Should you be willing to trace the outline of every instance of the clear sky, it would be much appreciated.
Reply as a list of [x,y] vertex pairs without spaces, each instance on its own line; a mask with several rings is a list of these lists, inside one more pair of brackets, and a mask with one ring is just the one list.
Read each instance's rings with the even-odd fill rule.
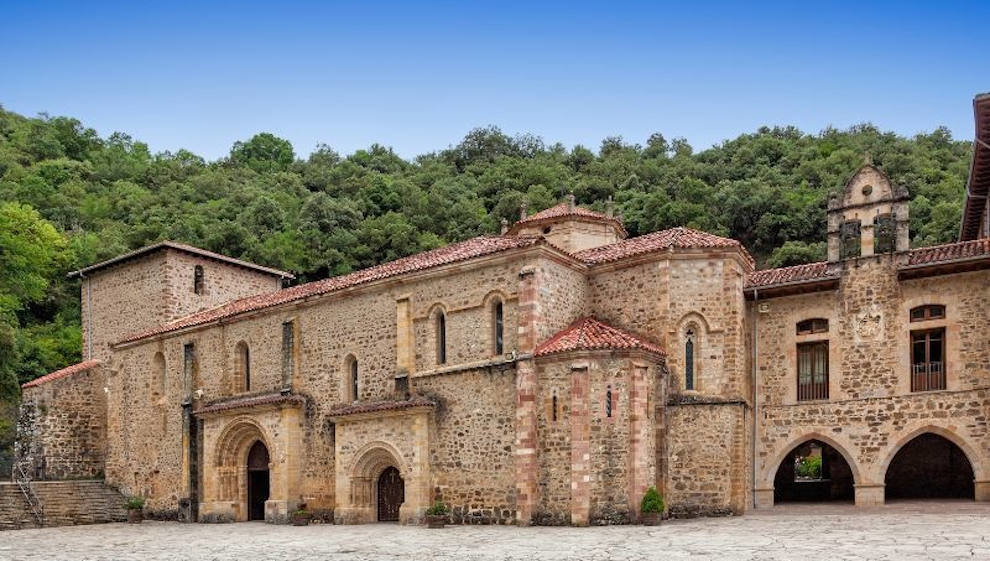
[[41,2],[0,0],[0,105],[28,116],[40,112],[77,117],[103,135],[123,130],[157,151],[187,148],[212,160],[227,154],[233,142],[267,130],[290,140],[303,157],[322,142],[345,154],[379,141],[406,157],[454,145],[473,127],[494,124],[509,133],[530,132],[552,142],[598,147],[603,137],[615,134],[642,144],[652,132],[685,137],[699,150],[765,124],[792,124],[811,132],[868,121],[907,136],[945,124],[960,139],[973,138],[972,97],[990,89],[990,2],[808,2],[723,4],[712,2],[641,3],[411,2],[294,3],[290,2],[156,3]]

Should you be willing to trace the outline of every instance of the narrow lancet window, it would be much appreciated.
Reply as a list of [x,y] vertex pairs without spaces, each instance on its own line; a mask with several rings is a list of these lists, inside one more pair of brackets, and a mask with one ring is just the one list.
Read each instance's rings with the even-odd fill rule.
[[352,401],[357,401],[359,398],[359,376],[358,363],[356,359],[352,359],[350,363],[350,375],[351,397]]
[[503,304],[500,300],[495,302],[494,311],[494,345],[495,355],[502,355],[504,351],[504,341],[503,337],[504,333],[504,319]]
[[194,293],[201,296],[204,292],[204,268],[200,265],[196,265],[194,269]]
[[606,417],[611,418],[613,413],[613,394],[611,386],[607,386],[606,394],[605,399],[605,409]]
[[694,390],[694,334],[693,330],[688,330],[686,334],[687,338],[685,345],[685,363],[684,367],[685,377],[685,390]]
[[445,364],[447,360],[446,343],[446,324],[445,315],[442,311],[438,313],[436,324],[436,343],[437,347],[436,351],[437,361],[438,364]]

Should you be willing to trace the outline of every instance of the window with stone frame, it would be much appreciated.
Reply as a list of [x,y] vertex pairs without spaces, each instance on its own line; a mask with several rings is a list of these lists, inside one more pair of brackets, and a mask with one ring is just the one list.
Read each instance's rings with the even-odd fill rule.
[[926,321],[934,319],[945,319],[945,306],[937,304],[928,304],[926,305],[918,306],[911,309],[910,314],[910,322]]
[[859,220],[847,220],[840,225],[840,258],[845,259],[861,256],[861,224]]
[[442,310],[437,312],[435,332],[436,348],[436,362],[441,365],[446,363],[447,359],[446,322],[445,314]]
[[695,382],[695,329],[691,327],[685,331],[684,366],[685,390],[694,390]]
[[194,268],[194,293],[198,295],[204,294],[205,288],[205,275],[203,267],[200,265],[196,265]]
[[551,418],[553,422],[558,422],[558,397],[555,389],[552,396],[551,411]]
[[939,328],[911,331],[911,392],[942,390],[946,389],[946,332],[944,326]]
[[892,214],[888,213],[876,216],[874,220],[874,254],[892,253],[895,249],[896,227],[896,220]]
[[359,400],[360,393],[359,378],[359,370],[357,358],[351,356],[348,361],[348,372],[349,378],[348,391],[350,400],[355,401]]
[[815,341],[817,342],[798,343],[797,348],[797,401],[816,400],[824,400],[829,398],[828,386],[829,354],[829,341]]
[[251,373],[250,350],[248,344],[244,341],[240,341],[236,347],[236,361],[237,373],[242,391],[247,392],[251,390]]
[[611,385],[608,385],[606,391],[604,405],[605,414],[607,418],[611,418],[613,415],[613,393]]
[[504,309],[502,301],[498,299],[493,303],[493,348],[495,356],[501,356],[504,352]]

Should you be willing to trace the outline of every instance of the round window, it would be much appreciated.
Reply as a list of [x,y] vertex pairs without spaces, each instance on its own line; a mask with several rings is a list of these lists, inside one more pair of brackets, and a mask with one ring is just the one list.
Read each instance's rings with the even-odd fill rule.
[[862,193],[864,196],[868,196],[872,193],[873,189],[872,185],[865,185],[862,189]]

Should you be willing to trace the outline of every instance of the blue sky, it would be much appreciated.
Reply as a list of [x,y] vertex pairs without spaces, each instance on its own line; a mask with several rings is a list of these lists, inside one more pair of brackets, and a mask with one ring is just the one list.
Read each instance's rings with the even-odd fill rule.
[[685,137],[699,150],[766,124],[792,124],[811,132],[868,121],[907,136],[945,124],[957,138],[972,139],[972,97],[990,89],[990,2],[760,3],[759,7],[726,3],[560,3],[500,2],[424,3],[354,2],[345,4],[276,2],[182,3],[0,2],[0,105],[28,116],[40,112],[77,117],[103,135],[123,130],[157,151],[187,148],[212,160],[227,154],[233,142],[267,130],[292,141],[298,155],[306,155],[321,141],[345,154],[379,141],[407,157],[456,144],[470,128],[494,123],[508,133],[530,132],[552,142],[598,147],[603,137],[615,134],[642,144],[652,132]]

